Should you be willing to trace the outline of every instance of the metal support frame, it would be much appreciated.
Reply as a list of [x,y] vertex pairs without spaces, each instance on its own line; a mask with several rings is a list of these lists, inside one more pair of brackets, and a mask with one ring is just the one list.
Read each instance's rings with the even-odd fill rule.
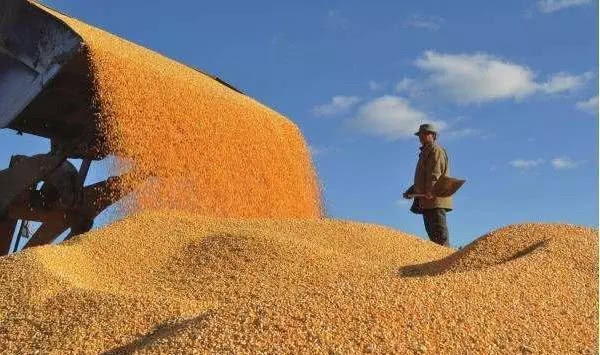
[[[28,239],[25,248],[49,243],[70,228],[70,233],[65,239],[89,231],[93,224],[94,219],[105,209],[131,191],[122,188],[120,181],[123,176],[110,177],[106,180],[84,187],[84,183],[89,171],[92,159],[84,159],[78,172],[73,187],[73,191],[59,191],[60,194],[76,194],[72,202],[67,204],[58,202],[46,203],[44,195],[34,188],[38,183],[57,171],[69,171],[65,169],[57,169],[63,164],[69,164],[61,156],[57,156],[53,153],[31,157],[19,156],[11,160],[11,167],[0,172],[0,203],[3,208],[0,212],[0,255],[5,255],[9,253],[13,237],[17,239],[14,243],[20,243],[23,236],[22,231],[26,221],[35,221],[43,223]],[[19,221],[21,221],[19,232],[14,236],[15,229]],[[68,175],[63,178],[68,179]]]

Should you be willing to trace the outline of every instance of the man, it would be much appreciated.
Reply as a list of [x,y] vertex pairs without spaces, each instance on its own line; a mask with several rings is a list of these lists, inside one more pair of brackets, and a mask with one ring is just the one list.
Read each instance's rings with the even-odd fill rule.
[[452,210],[452,197],[437,197],[433,195],[433,188],[440,177],[449,174],[448,158],[445,150],[436,143],[437,136],[437,132],[435,128],[432,124],[423,124],[419,126],[419,131],[415,133],[419,138],[421,144],[419,158],[415,171],[414,184],[409,189],[404,192],[403,197],[409,199],[411,194],[422,194],[422,197],[415,197],[416,212],[412,207],[411,211],[418,213],[422,213],[426,231],[431,241],[441,245],[449,246],[449,235],[446,220],[446,212]]

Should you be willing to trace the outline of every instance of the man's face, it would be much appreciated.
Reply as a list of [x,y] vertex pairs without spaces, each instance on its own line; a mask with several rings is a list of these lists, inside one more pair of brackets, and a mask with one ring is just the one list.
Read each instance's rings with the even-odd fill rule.
[[427,143],[433,143],[434,141],[434,134],[430,132],[423,132],[419,133],[419,139],[421,144],[423,145]]

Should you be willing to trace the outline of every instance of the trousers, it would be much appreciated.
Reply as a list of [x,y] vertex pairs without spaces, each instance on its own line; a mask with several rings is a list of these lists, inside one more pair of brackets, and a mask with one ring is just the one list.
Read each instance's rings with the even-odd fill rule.
[[449,234],[446,221],[446,210],[442,208],[435,208],[431,209],[423,209],[423,217],[425,228],[430,240],[435,243],[445,246],[449,246]]

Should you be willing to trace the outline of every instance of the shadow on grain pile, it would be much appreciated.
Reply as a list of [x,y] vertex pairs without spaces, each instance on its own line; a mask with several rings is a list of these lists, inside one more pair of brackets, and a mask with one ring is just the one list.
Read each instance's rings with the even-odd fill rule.
[[103,353],[105,355],[114,355],[129,354],[155,343],[173,336],[178,332],[191,325],[200,326],[202,322],[208,319],[214,312],[209,311],[188,319],[176,321],[170,321],[160,324],[154,328],[151,332],[140,337],[127,344],[119,346]]
[[[541,253],[548,247],[551,240],[544,231],[547,225],[541,224],[525,224],[506,227],[485,235],[476,240],[465,247],[442,259],[420,264],[402,266],[399,270],[399,276],[404,277],[434,276],[443,274],[447,272],[461,272],[472,271],[504,264],[529,255],[533,253]],[[511,229],[527,229],[528,233],[524,235],[511,235]]]

